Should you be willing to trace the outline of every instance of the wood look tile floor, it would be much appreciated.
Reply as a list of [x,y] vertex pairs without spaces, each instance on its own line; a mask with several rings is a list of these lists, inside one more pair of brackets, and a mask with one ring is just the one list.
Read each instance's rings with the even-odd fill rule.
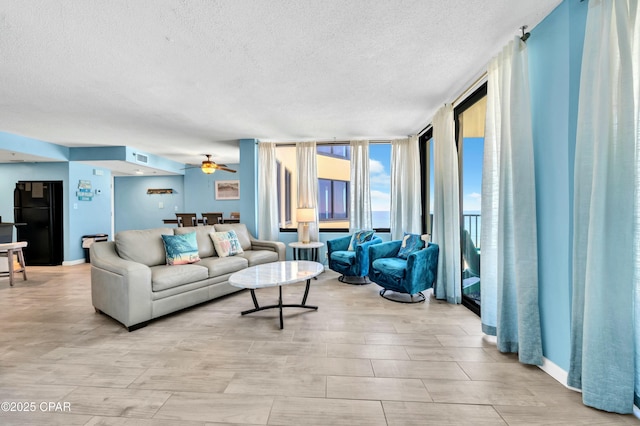
[[[490,340],[481,334],[479,318],[465,308],[436,301],[429,291],[426,303],[412,305],[398,304],[380,298],[377,285],[353,286],[340,283],[333,271],[324,272],[312,285],[308,303],[320,306],[318,311],[285,309],[284,330],[280,330],[276,309],[242,316],[238,313],[252,306],[250,295],[243,291],[154,321],[146,327],[130,333],[111,318],[94,312],[90,298],[90,265],[50,267],[29,267],[29,281],[18,280],[12,289],[7,278],[0,279],[0,402],[14,403],[11,408],[34,409],[28,412],[0,411],[1,425],[131,425],[140,426],[289,425],[589,425],[640,424],[635,417],[602,412],[583,406],[580,394],[567,389],[538,368],[519,364],[515,356],[500,354]],[[284,287],[285,300],[298,303],[304,289],[303,284]],[[277,289],[259,289],[256,296],[264,304],[277,300]]]

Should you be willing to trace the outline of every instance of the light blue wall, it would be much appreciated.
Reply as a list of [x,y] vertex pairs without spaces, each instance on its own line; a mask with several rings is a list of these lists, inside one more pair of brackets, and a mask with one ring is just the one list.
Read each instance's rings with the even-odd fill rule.
[[[223,171],[217,171],[210,175],[205,174],[198,168],[185,169],[184,181],[184,185],[187,190],[184,195],[184,201],[185,211],[193,213],[197,213],[200,218],[201,213],[210,212],[222,212],[224,217],[229,217],[230,213],[240,211],[241,200],[215,200],[215,182],[218,180],[239,180],[238,173],[234,173]],[[239,170],[239,164],[226,164],[230,169]],[[244,188],[241,181],[240,190],[241,198],[244,193]]]
[[0,132],[0,140],[2,149],[10,151],[35,155],[48,158],[54,160],[67,161],[69,157],[70,148],[31,138],[21,136],[4,132]]
[[[115,232],[134,229],[146,229],[166,226],[175,228],[175,225],[163,225],[163,219],[175,219],[175,212],[185,212],[184,201],[184,180],[182,175],[175,176],[119,176],[114,178],[114,196]],[[169,189],[174,189],[174,194],[147,194],[147,189]]]
[[257,237],[258,225],[258,152],[256,139],[242,139],[239,141],[240,155],[240,168],[238,172],[240,180],[241,196],[241,203],[239,211],[241,215],[242,221],[253,235]]
[[[111,234],[111,172],[105,169],[97,168],[85,164],[74,162],[69,162],[69,185],[63,190],[68,192],[69,197],[64,208],[69,212],[69,225],[65,233],[65,237],[69,242],[68,249],[65,250],[65,260],[76,260],[84,258],[84,252],[81,246],[82,236],[97,234]],[[91,187],[94,195],[90,201],[79,201],[76,192],[79,180],[87,180],[91,182]],[[102,175],[95,175],[93,170],[100,171]],[[95,194],[96,190],[100,190],[101,194]]]
[[575,123],[577,115],[577,86],[579,82],[582,43],[584,32],[587,4],[576,1],[565,1],[533,30],[528,42],[536,181],[540,304],[543,350],[545,357],[566,371],[569,369],[572,268],[571,261],[572,246],[573,160],[575,145]]
[[[111,202],[110,193],[110,171],[102,169],[103,175],[99,176],[92,175],[94,168],[83,164],[72,162],[55,162],[53,163],[34,163],[0,164],[0,199],[7,200],[0,205],[0,215],[5,222],[10,222],[14,220],[13,206],[13,192],[17,181],[24,180],[30,180],[63,181],[63,201],[64,253],[63,258],[65,262],[70,262],[84,259],[84,255],[81,245],[81,236],[99,233],[110,233]],[[75,192],[80,179],[92,181],[93,189],[102,189],[101,196],[94,196],[92,201],[78,201]]]

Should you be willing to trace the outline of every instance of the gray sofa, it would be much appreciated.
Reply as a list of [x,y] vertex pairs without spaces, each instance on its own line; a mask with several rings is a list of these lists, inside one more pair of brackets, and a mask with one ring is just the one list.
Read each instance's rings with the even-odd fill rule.
[[[285,260],[285,245],[281,242],[256,240],[248,231],[244,224],[217,224],[209,226],[203,226],[122,231],[116,234],[113,242],[97,242],[90,246],[92,303],[97,312],[103,313],[122,323],[129,331],[145,326],[153,319],[240,290],[228,284],[228,278],[232,273],[254,265]],[[183,234],[196,231],[200,262],[184,265],[166,265],[165,250],[161,235]],[[235,230],[244,253],[222,258],[218,257],[209,233],[213,231],[226,231]]]

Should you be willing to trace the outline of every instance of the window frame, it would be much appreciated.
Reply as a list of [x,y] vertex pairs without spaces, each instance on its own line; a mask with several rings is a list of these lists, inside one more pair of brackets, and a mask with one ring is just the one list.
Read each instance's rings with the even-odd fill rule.
[[[349,220],[349,208],[348,204],[350,200],[350,181],[335,179],[318,178],[318,189],[320,186],[320,181],[330,182],[330,197],[329,197],[331,208],[331,212],[332,216],[328,218],[320,218],[320,212],[318,212],[319,222],[325,222],[340,221]],[[334,204],[335,200],[334,196],[335,192],[335,182],[345,183],[346,194],[345,217],[335,218],[335,209]]]
[[[317,142],[316,148],[319,146],[325,147],[327,146],[332,147],[337,146],[350,148],[350,143],[347,141],[333,141],[331,142]],[[319,233],[349,233],[351,229],[340,227],[341,228],[320,227],[318,228]],[[316,150],[316,155],[342,159],[345,160],[350,160],[351,156],[351,153],[349,149],[348,156],[337,154],[323,152],[319,152]],[[331,219],[319,219],[319,223],[323,222],[340,221],[349,221],[349,197],[347,199],[347,210],[345,218]],[[283,223],[279,223],[280,227],[279,232],[284,233],[293,232],[297,232],[297,228],[283,227],[284,226],[292,224],[294,221]],[[369,140],[370,144],[383,144],[391,146],[391,140]],[[390,233],[390,223],[388,227],[380,228],[372,228],[377,232],[386,233]],[[334,180],[347,183],[348,197],[351,195],[350,181],[337,179]],[[295,146],[295,143],[278,143],[276,147],[291,147]],[[332,179],[318,178],[319,179],[331,180]],[[286,166],[284,170],[288,170]]]

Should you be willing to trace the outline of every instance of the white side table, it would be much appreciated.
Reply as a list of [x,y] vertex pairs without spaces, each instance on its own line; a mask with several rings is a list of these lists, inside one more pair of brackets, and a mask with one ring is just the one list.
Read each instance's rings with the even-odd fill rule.
[[317,242],[313,241],[308,243],[297,242],[293,242],[288,244],[293,250],[293,259],[298,260],[299,258],[300,250],[310,250],[310,256],[307,260],[318,262],[319,255],[318,250],[319,248],[324,247],[325,244],[321,242]]

